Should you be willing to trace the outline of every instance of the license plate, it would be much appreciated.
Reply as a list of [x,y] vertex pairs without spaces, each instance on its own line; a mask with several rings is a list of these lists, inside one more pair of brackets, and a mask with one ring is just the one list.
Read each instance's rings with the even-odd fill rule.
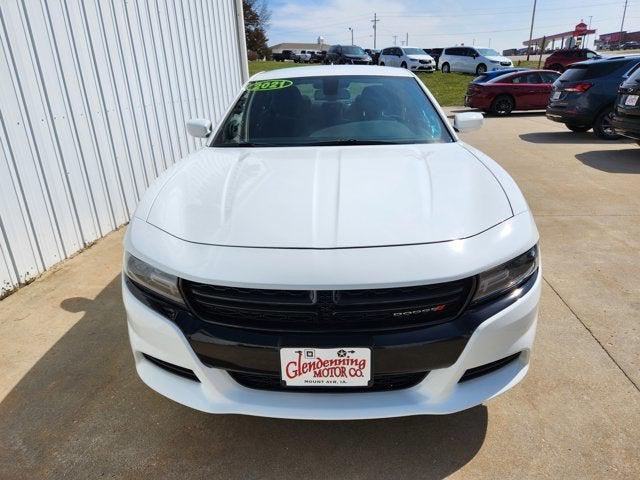
[[638,102],[638,100],[640,97],[639,95],[628,95],[625,101],[625,105],[628,106],[635,106]]
[[319,387],[368,387],[371,377],[371,350],[367,348],[309,348],[301,347],[299,348],[284,348],[280,349],[281,369],[281,378],[285,385],[290,386]]
[[559,91],[555,91],[557,92],[554,92],[551,98],[554,101],[559,99],[561,95],[561,92]]

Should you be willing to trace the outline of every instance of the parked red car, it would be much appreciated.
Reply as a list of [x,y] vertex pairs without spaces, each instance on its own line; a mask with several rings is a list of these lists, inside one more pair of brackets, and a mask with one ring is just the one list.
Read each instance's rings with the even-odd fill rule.
[[563,73],[569,65],[579,62],[602,57],[594,51],[587,49],[564,49],[562,50],[558,50],[551,54],[545,61],[544,68],[547,69],[556,71]]
[[560,75],[558,72],[547,70],[527,70],[529,71],[510,73],[496,77],[484,83],[470,83],[465,99],[465,106],[479,109],[499,115],[508,115],[514,110],[527,110],[546,109],[553,85]]

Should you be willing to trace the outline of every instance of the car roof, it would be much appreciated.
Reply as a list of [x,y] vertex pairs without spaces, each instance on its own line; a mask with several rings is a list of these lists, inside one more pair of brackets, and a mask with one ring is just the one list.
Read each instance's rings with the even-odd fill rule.
[[596,64],[613,61],[619,61],[627,59],[640,59],[640,54],[630,54],[628,55],[617,55],[617,56],[592,59],[576,63],[569,66],[570,67],[577,65],[591,65]]
[[563,49],[559,49],[554,51],[554,53],[574,52],[577,51],[592,51],[591,49],[587,48],[565,48]]
[[328,65],[326,66],[312,66],[285,68],[257,73],[251,77],[251,81],[264,80],[269,80],[285,78],[297,78],[323,76],[338,76],[351,75],[374,76],[407,77],[411,77],[415,76],[409,71],[404,69],[383,66],[361,65]]

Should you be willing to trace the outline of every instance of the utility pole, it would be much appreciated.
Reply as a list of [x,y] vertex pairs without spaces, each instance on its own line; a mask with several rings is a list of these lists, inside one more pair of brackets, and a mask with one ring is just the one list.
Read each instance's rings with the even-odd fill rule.
[[490,37],[489,40],[488,47],[490,48],[491,47],[491,43],[492,39]]
[[619,43],[618,48],[620,48],[620,44],[622,43],[624,27],[624,25],[626,14],[628,4],[628,0],[625,0],[625,2],[622,19],[620,31]]
[[409,44],[409,35],[407,31],[406,36],[405,45],[408,46]]
[[374,39],[374,49],[376,49],[377,31],[377,23],[381,20],[377,19],[377,15],[378,14],[374,13],[374,19],[370,21],[373,23]]
[[394,46],[397,46],[397,37],[398,37],[397,35],[393,35],[394,41]]
[[352,27],[348,27],[349,30],[351,34],[351,45],[354,45],[354,31]]
[[531,22],[530,33],[529,41],[527,51],[527,61],[531,60],[530,59],[530,54],[532,37],[534,25],[536,8],[537,0],[534,0],[532,16]]

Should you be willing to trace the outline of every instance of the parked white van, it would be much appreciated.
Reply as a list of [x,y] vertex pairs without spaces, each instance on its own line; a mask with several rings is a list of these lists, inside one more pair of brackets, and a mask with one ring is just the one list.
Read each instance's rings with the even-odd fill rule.
[[443,73],[457,72],[470,73],[474,73],[480,75],[490,71],[504,69],[513,67],[512,61],[508,58],[501,55],[496,51],[490,48],[460,46],[447,48],[443,52],[440,58],[440,68]]
[[434,59],[421,48],[404,46],[402,47],[389,47],[382,50],[378,61],[378,65],[385,66],[399,67],[415,71],[435,72],[436,67]]

